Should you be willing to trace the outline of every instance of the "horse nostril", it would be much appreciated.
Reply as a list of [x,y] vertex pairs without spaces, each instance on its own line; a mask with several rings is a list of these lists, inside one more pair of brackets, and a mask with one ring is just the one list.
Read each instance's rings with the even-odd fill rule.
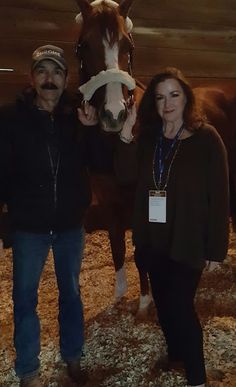
[[104,109],[103,112],[103,118],[104,116],[107,120],[112,121],[114,120],[113,113],[109,110]]
[[117,119],[119,122],[123,122],[125,121],[127,117],[127,112],[125,108],[124,110],[122,110],[120,111]]
[[121,110],[123,111],[119,112],[118,116],[115,120],[111,111],[103,109],[100,113],[99,116],[101,125],[103,129],[104,130],[108,132],[119,132],[122,128],[124,122],[124,118],[126,115],[125,111]]

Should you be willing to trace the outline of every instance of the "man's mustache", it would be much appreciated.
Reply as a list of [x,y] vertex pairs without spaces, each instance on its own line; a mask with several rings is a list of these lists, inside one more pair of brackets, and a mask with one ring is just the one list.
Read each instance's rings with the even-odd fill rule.
[[57,90],[58,88],[56,85],[50,82],[46,82],[48,83],[44,83],[41,87],[41,89],[46,90]]

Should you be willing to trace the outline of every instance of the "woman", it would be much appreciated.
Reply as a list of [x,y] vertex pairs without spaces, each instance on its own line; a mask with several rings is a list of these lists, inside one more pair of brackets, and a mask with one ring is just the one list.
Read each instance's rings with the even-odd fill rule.
[[226,152],[221,139],[214,128],[207,124],[197,109],[192,89],[179,70],[170,68],[154,77],[147,88],[138,111],[138,118],[140,133],[138,149],[139,173],[134,211],[133,239],[136,250],[135,256],[138,267],[148,271],[153,295],[158,314],[159,321],[166,340],[169,366],[180,361],[186,372],[186,376],[189,386],[205,386],[206,376],[204,361],[202,329],[194,308],[194,299],[204,266],[212,269],[225,258],[227,252],[228,236],[228,176]]

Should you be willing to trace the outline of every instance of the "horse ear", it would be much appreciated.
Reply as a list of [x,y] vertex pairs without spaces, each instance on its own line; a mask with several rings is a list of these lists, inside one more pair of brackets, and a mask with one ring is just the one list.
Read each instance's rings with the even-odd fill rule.
[[88,17],[91,11],[92,7],[90,4],[91,3],[87,0],[76,0],[76,2],[78,5],[80,9],[81,13],[83,17],[84,18]]
[[121,14],[124,18],[128,16],[131,6],[133,2],[133,0],[121,0],[119,7],[120,16]]

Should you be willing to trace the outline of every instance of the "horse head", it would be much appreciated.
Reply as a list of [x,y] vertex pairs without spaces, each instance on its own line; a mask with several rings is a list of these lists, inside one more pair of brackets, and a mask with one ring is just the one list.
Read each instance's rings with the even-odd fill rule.
[[76,0],[81,12],[76,17],[76,21],[79,26],[79,36],[77,48],[77,53],[80,63],[80,85],[79,90],[83,96],[83,101],[90,101],[97,108],[99,117],[100,125],[103,130],[109,132],[119,132],[122,128],[127,117],[127,110],[132,103],[133,97],[133,92],[136,86],[131,72],[133,43],[131,35],[132,23],[128,15],[133,0],[121,0],[120,4],[110,0],[96,0],[91,3],[87,0]]

